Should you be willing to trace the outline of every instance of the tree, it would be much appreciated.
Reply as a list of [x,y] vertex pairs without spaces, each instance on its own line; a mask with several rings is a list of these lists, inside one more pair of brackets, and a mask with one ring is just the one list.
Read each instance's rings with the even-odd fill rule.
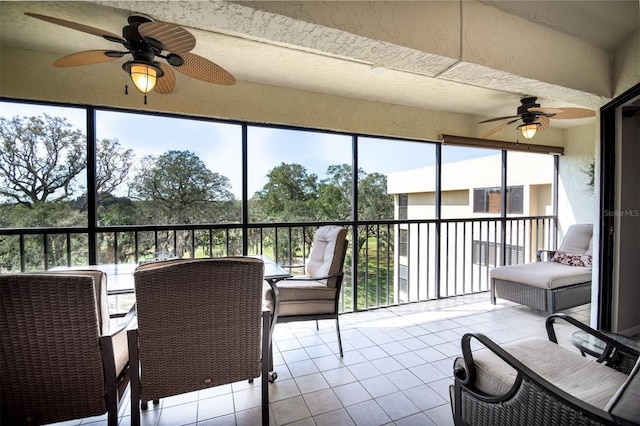
[[316,174],[309,174],[304,166],[297,164],[288,164],[283,163],[273,168],[267,175],[268,181],[262,189],[254,194],[255,208],[253,212],[253,220],[284,221],[294,221],[317,220],[318,215],[314,205],[318,195],[318,180]]
[[86,148],[85,138],[79,130],[71,130],[71,126],[65,118],[49,116],[45,114],[41,117],[15,117],[10,120],[0,116],[0,135],[2,147],[0,151],[0,178],[2,183],[0,194],[12,201],[30,208],[39,203],[66,200],[72,195],[72,184],[76,176],[85,168],[86,162],[85,156]]
[[387,194],[387,176],[376,172],[366,174],[361,170],[358,187],[358,198],[359,218],[362,220],[389,220],[394,218],[394,203],[393,196]]
[[[146,215],[153,224],[187,224],[238,221],[240,216],[233,195],[230,190],[231,186],[228,178],[208,169],[203,161],[194,152],[188,151],[169,150],[158,157],[148,156],[142,160],[143,165],[130,187],[133,198],[143,201],[140,205]],[[180,257],[190,250],[190,236],[186,234],[176,235],[177,245],[174,249],[176,255]],[[156,251],[171,249],[171,244],[167,242],[162,247],[155,247]]]
[[322,220],[347,220],[351,218],[352,199],[353,187],[352,168],[350,164],[330,165],[327,170],[327,177],[322,181],[319,192],[318,203],[317,203],[320,215]]
[[153,218],[153,223],[158,224],[164,223],[181,224],[220,222],[230,220],[238,221],[239,216],[229,210],[229,203],[233,203],[234,197],[230,190],[231,186],[228,178],[224,176],[209,170],[204,163],[194,152],[171,150],[157,157],[147,156],[142,161],[143,165],[130,187],[134,199],[144,200],[151,207],[150,214]]
[[116,139],[111,140],[107,139],[103,139],[97,142],[96,151],[96,190],[98,203],[102,202],[114,192],[126,179],[130,170],[134,156],[132,149],[125,149],[121,147],[119,141]]

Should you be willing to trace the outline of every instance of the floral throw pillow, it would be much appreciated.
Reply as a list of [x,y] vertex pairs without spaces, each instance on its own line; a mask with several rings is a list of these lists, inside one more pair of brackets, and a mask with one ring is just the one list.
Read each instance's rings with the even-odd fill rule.
[[583,267],[592,266],[592,256],[584,254],[573,254],[560,251],[557,251],[552,258],[551,261],[571,266],[576,266]]

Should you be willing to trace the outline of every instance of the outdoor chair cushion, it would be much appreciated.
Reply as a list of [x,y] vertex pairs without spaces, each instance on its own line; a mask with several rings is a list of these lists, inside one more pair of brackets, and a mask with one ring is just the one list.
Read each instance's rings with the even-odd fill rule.
[[[530,338],[518,342],[502,345],[504,349],[536,373],[553,384],[577,398],[601,409],[605,407],[629,377],[614,369],[581,356],[581,355],[557,344],[541,338]],[[474,386],[484,393],[496,396],[505,394],[515,383],[517,371],[511,367],[489,350],[484,349],[473,352],[477,376]],[[463,358],[457,358],[454,368],[464,368]]]
[[492,269],[490,273],[492,279],[496,279],[526,284],[535,287],[546,289],[553,289],[575,284],[589,282],[592,278],[592,267],[585,267],[571,266],[551,261],[512,265],[504,266]]
[[640,358],[639,358],[624,384],[609,402],[604,409],[615,415],[629,420],[640,421]]
[[[339,240],[344,245],[344,239],[339,239],[337,235],[341,232],[346,232],[345,228],[341,226],[322,226],[317,229],[312,249],[307,260],[305,271],[307,276],[312,277],[324,277],[341,270],[341,265],[338,264],[340,260],[340,256],[333,256],[336,252],[336,244]],[[330,280],[328,285],[335,286],[335,280]],[[327,285],[327,279],[323,279],[318,281]],[[341,246],[337,248],[341,251]]]
[[[283,316],[304,315],[318,313],[330,313],[334,311],[335,307],[335,301],[336,289],[327,286],[319,281],[309,280],[300,280],[290,279],[278,282],[279,300],[279,314]],[[267,309],[273,310],[273,300],[271,287],[267,285],[264,288],[264,298]]]
[[585,254],[592,255],[592,244],[593,224],[575,224],[570,226],[558,250],[566,253],[577,254]]

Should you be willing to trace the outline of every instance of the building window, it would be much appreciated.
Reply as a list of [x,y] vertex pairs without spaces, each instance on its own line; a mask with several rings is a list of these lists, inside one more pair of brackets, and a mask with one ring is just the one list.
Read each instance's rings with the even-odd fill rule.
[[[483,266],[499,266],[498,258],[500,257],[502,243],[498,243],[474,240],[472,250],[472,260],[473,264]],[[523,246],[519,246],[508,244],[505,246],[506,254],[505,264],[507,265],[524,263],[524,257],[525,251]]]
[[408,296],[409,288],[408,281],[409,273],[408,266],[404,265],[399,265],[399,276],[398,280],[399,300],[401,302],[405,302],[409,301],[409,294]]
[[[501,187],[494,187],[492,188],[478,188],[474,189],[474,200],[473,209],[474,213],[501,213]],[[524,209],[523,196],[524,191],[523,186],[513,186],[507,188],[507,213],[514,214],[522,214]]]
[[408,208],[408,194],[404,193],[405,194],[399,194],[399,200],[398,205],[399,207],[398,216],[400,220],[407,220],[408,218],[408,214],[407,210]]
[[408,246],[409,248],[408,239],[408,230],[404,229],[400,229],[399,234],[399,255],[402,257],[407,257],[408,255]]

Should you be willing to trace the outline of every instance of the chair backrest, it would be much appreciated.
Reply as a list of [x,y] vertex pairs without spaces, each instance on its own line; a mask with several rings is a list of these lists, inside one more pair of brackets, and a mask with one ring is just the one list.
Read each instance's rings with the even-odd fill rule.
[[[306,266],[306,274],[311,277],[321,277],[336,274],[342,271],[344,260],[346,244],[347,229],[341,226],[322,226],[317,229],[315,237]],[[334,277],[329,279],[320,281],[325,282],[328,287],[336,287],[338,277]]]
[[71,270],[49,271],[45,272],[49,274],[76,275],[89,276],[93,277],[95,295],[97,306],[98,319],[99,321],[101,334],[108,334],[109,331],[110,317],[107,298],[107,275],[105,272],[95,269],[69,269]]
[[140,400],[148,401],[257,377],[261,375],[262,300],[264,265],[261,260],[254,258],[218,258],[169,261],[145,265],[134,272],[138,326],[138,350],[141,374],[140,381]]
[[568,228],[561,245],[558,251],[573,254],[591,254],[586,252],[592,247],[593,224],[574,224]]
[[107,411],[105,398],[106,388],[99,337],[100,333],[98,310],[93,277],[88,275],[55,273],[57,274],[0,274],[0,338],[2,349],[0,353],[0,376],[2,424],[36,424],[49,423],[100,415]]

